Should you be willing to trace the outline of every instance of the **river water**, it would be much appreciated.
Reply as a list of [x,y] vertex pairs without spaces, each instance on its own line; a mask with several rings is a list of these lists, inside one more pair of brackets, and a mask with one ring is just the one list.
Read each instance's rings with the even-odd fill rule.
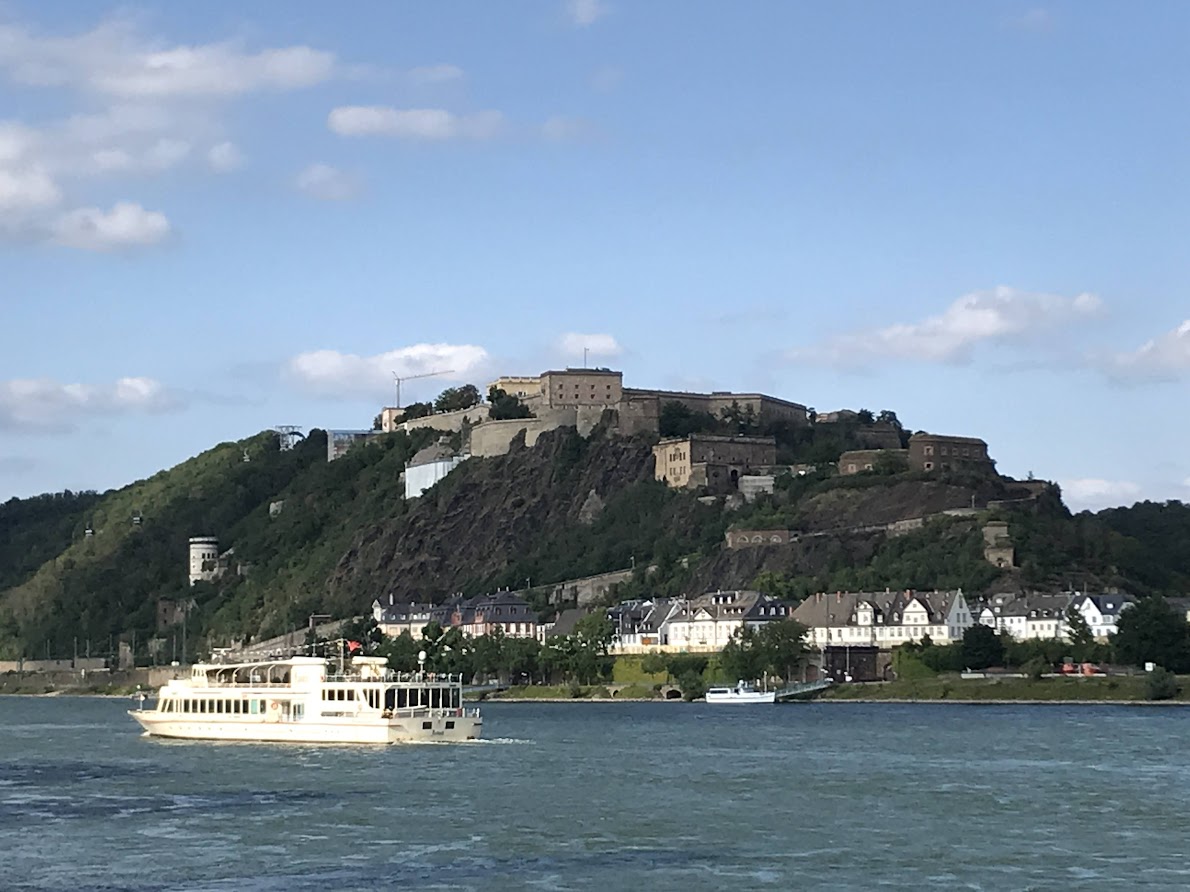
[[486,741],[473,744],[351,748],[162,742],[144,738],[116,698],[0,698],[0,890],[163,890],[259,892],[395,889],[874,889],[1082,890],[1190,888],[1190,770],[1186,756],[1190,709],[1093,706],[1010,706],[818,704],[754,707],[665,704],[492,704],[484,707]]

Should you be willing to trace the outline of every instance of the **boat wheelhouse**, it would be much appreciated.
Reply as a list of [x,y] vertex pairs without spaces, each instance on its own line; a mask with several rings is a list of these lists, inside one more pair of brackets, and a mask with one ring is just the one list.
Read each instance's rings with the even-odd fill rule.
[[455,742],[479,739],[483,722],[478,709],[463,707],[461,676],[423,672],[395,673],[388,669],[385,658],[357,656],[333,674],[325,658],[296,656],[284,659],[238,663],[202,663],[193,665],[190,677],[171,681],[159,690],[155,709],[129,711],[149,735],[173,738],[238,741],[314,743],[342,743]]

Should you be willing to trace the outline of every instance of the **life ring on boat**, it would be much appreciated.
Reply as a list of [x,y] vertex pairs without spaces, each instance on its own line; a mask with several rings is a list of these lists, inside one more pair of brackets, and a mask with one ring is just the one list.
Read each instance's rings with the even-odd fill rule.
[[274,700],[269,702],[265,720],[268,722],[278,722],[280,719],[280,705],[279,701]]

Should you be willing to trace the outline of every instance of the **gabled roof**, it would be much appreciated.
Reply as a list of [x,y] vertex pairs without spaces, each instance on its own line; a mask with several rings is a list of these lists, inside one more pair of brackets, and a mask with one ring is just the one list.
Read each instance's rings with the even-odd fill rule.
[[584,608],[569,608],[560,611],[556,619],[547,633],[546,637],[564,637],[572,634],[578,622],[592,612]]
[[1080,609],[1085,602],[1090,601],[1103,617],[1117,617],[1122,609],[1136,601],[1132,596],[1124,594],[1082,594],[1076,596],[1072,603]]
[[858,625],[857,614],[863,606],[873,611],[873,625],[901,625],[906,609],[916,602],[924,609],[930,624],[944,623],[961,591],[927,592],[907,591],[818,593],[807,598],[793,611],[792,618],[812,628],[819,628]]

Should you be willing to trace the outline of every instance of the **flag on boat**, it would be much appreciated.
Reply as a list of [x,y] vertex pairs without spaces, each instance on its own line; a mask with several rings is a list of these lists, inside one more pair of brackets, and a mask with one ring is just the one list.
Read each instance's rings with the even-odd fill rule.
[[361,643],[350,639],[347,643],[348,651],[353,654],[362,647]]

